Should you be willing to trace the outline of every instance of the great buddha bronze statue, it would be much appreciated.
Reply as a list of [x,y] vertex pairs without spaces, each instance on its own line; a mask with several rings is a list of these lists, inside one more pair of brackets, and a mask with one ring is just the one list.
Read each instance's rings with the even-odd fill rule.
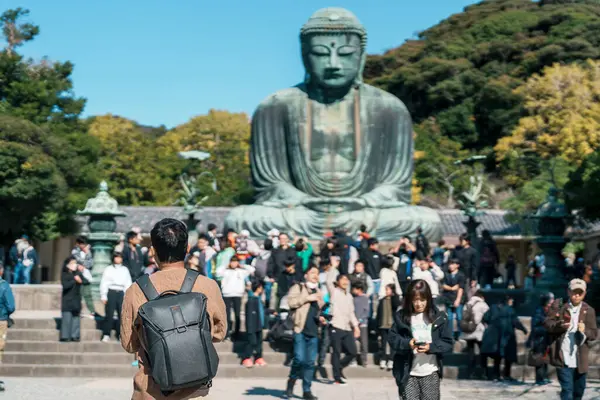
[[276,92],[261,103],[252,117],[251,142],[250,152],[252,177],[258,195],[256,204],[236,207],[226,218],[226,227],[237,230],[248,229],[254,237],[266,237],[269,230],[274,229],[316,239],[322,237],[324,232],[342,228],[351,231],[364,224],[382,240],[396,240],[404,234],[413,234],[419,226],[431,241],[442,237],[441,221],[437,212],[431,209],[410,205],[413,168],[413,136],[411,118],[404,104],[397,97],[362,82],[362,76],[366,58],[367,31],[350,11],[338,8],[326,8],[316,12],[301,29],[300,37],[303,60],[306,72],[304,82],[294,87]]

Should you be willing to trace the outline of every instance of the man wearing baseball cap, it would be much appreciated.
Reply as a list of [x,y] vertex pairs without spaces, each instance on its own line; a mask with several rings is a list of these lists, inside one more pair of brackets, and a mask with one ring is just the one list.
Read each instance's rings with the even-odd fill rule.
[[561,387],[561,400],[582,400],[586,384],[586,379],[589,365],[588,358],[591,341],[595,340],[597,336],[597,326],[595,310],[582,300],[585,298],[587,287],[586,282],[580,279],[574,279],[569,282],[568,291],[569,301],[563,304],[562,300],[555,301],[550,310],[544,324],[550,335],[550,363],[557,368],[557,374]]

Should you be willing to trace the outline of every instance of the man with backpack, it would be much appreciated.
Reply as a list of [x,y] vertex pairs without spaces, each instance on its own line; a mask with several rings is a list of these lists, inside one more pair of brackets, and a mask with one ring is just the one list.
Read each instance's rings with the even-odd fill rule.
[[185,268],[184,263],[188,246],[188,232],[183,222],[168,218],[158,222],[151,231],[152,249],[160,269],[152,275],[143,275],[127,291],[123,302],[121,326],[121,343],[126,352],[138,354],[139,370],[134,378],[133,400],[159,400],[190,399],[207,395],[218,367],[218,357],[213,343],[224,339],[227,329],[225,305],[219,289],[215,281]]

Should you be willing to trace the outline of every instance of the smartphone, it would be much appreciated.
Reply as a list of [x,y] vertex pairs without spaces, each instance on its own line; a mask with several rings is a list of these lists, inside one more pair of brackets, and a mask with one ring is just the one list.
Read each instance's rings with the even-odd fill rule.
[[415,346],[419,347],[427,345],[426,344],[426,342],[415,342]]

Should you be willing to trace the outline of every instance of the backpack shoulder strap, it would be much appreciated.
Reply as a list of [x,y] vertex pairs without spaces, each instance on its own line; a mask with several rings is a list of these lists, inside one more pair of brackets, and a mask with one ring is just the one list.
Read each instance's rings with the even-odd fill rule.
[[150,275],[145,274],[136,280],[137,285],[138,285],[144,294],[147,300],[150,301],[155,299],[159,297],[159,293],[157,292],[150,279]]
[[190,293],[200,273],[191,269],[187,269],[185,277],[180,290],[181,293]]

